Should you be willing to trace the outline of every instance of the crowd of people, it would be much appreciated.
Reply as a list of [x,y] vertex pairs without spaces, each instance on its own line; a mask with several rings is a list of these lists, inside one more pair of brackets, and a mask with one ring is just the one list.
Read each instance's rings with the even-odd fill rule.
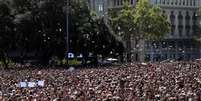
[[[125,65],[118,66],[98,67],[94,68],[76,69],[71,69],[71,70],[63,68],[55,69],[48,68],[44,69],[34,68],[18,69],[4,70],[0,70],[0,101],[201,101],[201,64],[196,62],[170,62],[168,63],[149,63]],[[40,80],[44,80],[44,86],[26,87],[21,87],[19,83],[22,82],[36,82]]]

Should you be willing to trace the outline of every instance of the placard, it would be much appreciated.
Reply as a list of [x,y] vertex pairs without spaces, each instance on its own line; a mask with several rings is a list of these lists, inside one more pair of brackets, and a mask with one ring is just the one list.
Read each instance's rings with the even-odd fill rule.
[[38,80],[38,86],[43,87],[45,85],[45,81],[44,80],[40,80],[39,82]]
[[25,82],[20,82],[20,84],[19,84],[21,88],[23,88],[27,87],[27,83]]
[[34,82],[28,82],[28,87],[29,87],[31,88],[36,87],[36,83]]

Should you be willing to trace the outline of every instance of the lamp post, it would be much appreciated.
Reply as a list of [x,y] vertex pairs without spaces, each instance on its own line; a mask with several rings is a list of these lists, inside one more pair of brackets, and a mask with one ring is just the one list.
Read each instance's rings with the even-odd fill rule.
[[69,49],[69,40],[68,42],[69,38],[69,0],[67,0],[67,4],[66,2],[67,6],[66,14],[67,12],[66,17],[66,49],[67,55],[66,59],[67,63],[67,68],[69,65],[69,61],[68,57]]

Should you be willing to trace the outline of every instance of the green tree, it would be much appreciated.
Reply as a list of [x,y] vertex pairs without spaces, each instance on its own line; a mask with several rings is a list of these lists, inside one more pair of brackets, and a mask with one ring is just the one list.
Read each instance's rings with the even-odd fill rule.
[[123,7],[122,9],[118,15],[119,16],[114,17],[112,20],[112,25],[116,33],[118,33],[118,35],[122,36],[123,40],[124,40],[124,44],[126,56],[128,62],[132,61],[131,60],[131,41],[130,43],[131,39],[130,41],[131,36],[135,31],[135,26],[136,26],[134,22],[134,13],[133,6],[132,8],[130,4],[129,6],[127,2],[125,2]]
[[14,37],[13,36],[13,32],[14,26],[12,22],[13,17],[11,16],[11,12],[9,11],[11,11],[7,3],[1,1],[0,4],[0,59],[3,63],[6,69],[7,67],[8,69],[8,62],[9,64],[8,57],[9,59],[8,55],[8,51],[14,46],[14,40],[13,42]]
[[[166,18],[162,13],[160,8],[156,6],[151,5],[148,0],[140,0],[137,4],[135,8],[132,8],[126,1],[123,8],[118,15],[112,18],[112,24],[113,28],[118,34],[122,35],[126,42],[125,45],[127,57],[127,61],[130,62],[131,60],[130,54],[131,48],[131,40],[130,42],[131,35],[133,35],[134,43],[134,48],[137,49],[143,48],[143,46],[142,46],[145,39],[149,39],[148,40],[161,38],[164,34],[168,32],[170,27],[169,28],[170,24],[167,20],[167,16]],[[140,44],[140,47],[136,47],[139,46]]]
[[104,58],[112,54],[110,53],[116,53],[120,54],[122,49],[121,45],[111,34],[104,21],[102,20],[104,19],[98,19],[96,15],[90,11],[85,1],[78,1],[80,2],[71,1],[71,10],[69,23],[70,25],[70,43],[71,51],[75,53],[82,53],[84,54],[84,58],[87,59],[88,57],[88,53],[93,53],[94,57],[97,57],[97,55],[102,55]]
[[47,0],[49,1],[38,2],[37,5],[36,9],[33,10],[32,13],[34,17],[33,18],[34,23],[35,27],[35,31],[39,39],[38,46],[37,46],[40,52],[42,52],[42,60],[44,60],[43,63],[47,64],[49,59],[53,56],[58,56],[59,58],[63,58],[65,54],[65,41],[66,17],[66,13],[64,9],[65,5],[64,1],[62,0],[56,0],[58,1],[52,0]]
[[58,1],[50,0],[46,1],[24,0],[12,0],[11,5],[13,10],[13,14],[15,17],[14,21],[16,28],[15,39],[18,49],[21,53],[21,56],[25,56],[30,52],[36,51],[36,53],[38,53],[42,54],[41,60],[45,60],[41,63],[48,63],[48,61],[50,57],[55,55],[60,57],[64,57],[65,45],[65,13],[64,8],[65,4],[63,0],[56,0]]
[[[65,54],[66,46],[66,9],[65,0],[56,0],[58,1],[52,0],[45,1],[39,0],[11,0],[8,6],[12,8],[11,12],[14,19],[11,20],[15,26],[13,35],[15,44],[17,50],[21,52],[20,56],[22,56],[22,60],[28,53],[34,51],[38,51],[35,53],[41,53],[42,55],[41,60],[43,60],[42,63],[47,64],[50,57],[54,56],[58,56],[59,58],[63,58]],[[117,42],[113,36],[111,36],[105,24],[102,19],[98,19],[95,14],[90,11],[87,5],[86,1],[82,0],[77,1],[73,0],[70,0],[69,29],[70,34],[69,37],[70,48],[71,52],[77,53],[81,53],[85,54],[86,58],[87,58],[89,52],[93,53],[95,57],[100,54],[106,57],[109,55],[117,53],[120,54],[121,50],[117,48],[121,47],[121,43]]]

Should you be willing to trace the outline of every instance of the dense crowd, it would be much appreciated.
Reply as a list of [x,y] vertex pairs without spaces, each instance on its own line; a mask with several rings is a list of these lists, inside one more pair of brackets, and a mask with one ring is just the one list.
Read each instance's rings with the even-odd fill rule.
[[[124,101],[188,101],[201,101],[201,64],[194,62],[176,62],[172,63],[168,63],[163,63],[133,64],[129,65],[101,67],[70,70],[65,68],[61,69],[38,69],[30,68],[18,70],[13,69],[11,70],[0,70],[0,101]],[[39,80],[45,80],[44,86],[28,87],[20,87],[19,82],[35,82]]]

